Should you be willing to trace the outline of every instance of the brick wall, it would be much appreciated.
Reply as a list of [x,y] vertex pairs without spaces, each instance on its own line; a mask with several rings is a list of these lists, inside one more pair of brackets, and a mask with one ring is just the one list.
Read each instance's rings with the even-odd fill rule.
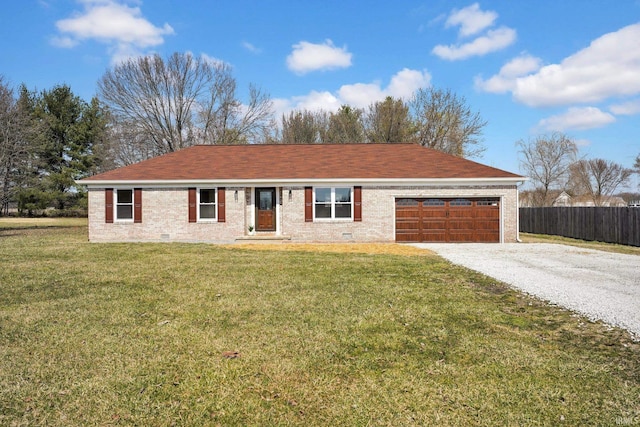
[[[142,223],[123,222],[105,223],[104,189],[89,189],[89,239],[93,242],[134,241],[175,241],[198,242],[234,242],[236,237],[243,235],[244,228],[244,188],[227,188],[225,194],[226,222],[188,223],[188,192],[187,188],[143,188],[142,193]],[[238,190],[238,199],[234,197]]]
[[[344,221],[325,222],[321,221],[305,222],[304,215],[304,187],[292,187],[292,200],[285,196],[282,207],[282,226],[283,234],[290,235],[293,241],[315,241],[319,242],[340,241],[380,242],[395,241],[395,199],[409,197],[501,197],[503,237],[503,242],[515,242],[518,234],[517,190],[515,186],[485,187],[413,187],[362,187],[362,222]],[[286,196],[289,187],[285,187],[283,192]]]
[[[420,187],[404,186],[362,187],[362,222],[340,220],[305,222],[304,213],[304,187],[284,187],[277,191],[279,200],[277,234],[289,237],[291,241],[306,242],[334,242],[347,241],[370,242],[395,242],[395,197],[501,197],[503,242],[516,242],[518,232],[517,187],[513,186]],[[142,189],[142,223],[105,223],[104,189],[89,189],[89,239],[94,242],[137,241],[231,242],[248,234],[247,226],[253,222],[252,188],[230,187],[226,189],[226,223],[188,223],[188,194],[186,188],[174,188]]]

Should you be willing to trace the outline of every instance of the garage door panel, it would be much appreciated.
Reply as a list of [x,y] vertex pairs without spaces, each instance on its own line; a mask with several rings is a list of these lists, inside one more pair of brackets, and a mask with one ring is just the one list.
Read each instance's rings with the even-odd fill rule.
[[499,210],[497,209],[476,209],[475,216],[477,218],[486,218],[499,219]]
[[481,231],[485,231],[489,230],[496,231],[499,227],[499,221],[491,220],[478,220],[475,224],[475,229]]
[[499,237],[499,232],[477,232],[477,241],[485,242],[490,243],[498,243],[499,241],[500,235]]
[[468,242],[476,242],[476,233],[472,230],[451,230],[449,234],[449,242],[461,243]]
[[421,217],[424,218],[446,218],[447,216],[447,210],[443,208],[443,209],[434,210],[432,209],[423,209],[422,212]]
[[445,230],[447,227],[447,220],[445,219],[423,219],[421,222],[423,231],[424,230],[433,229]]
[[396,212],[396,217],[399,219],[409,219],[413,218],[418,219],[420,218],[420,214],[418,210],[416,209],[397,209]]
[[473,209],[469,208],[470,209],[451,209],[450,208],[448,217],[451,218],[474,218],[475,216],[475,212]]
[[397,222],[396,225],[396,229],[397,231],[401,231],[406,233],[411,231],[417,233],[419,232],[420,228],[420,224],[416,222]]
[[475,226],[475,221],[472,219],[455,219],[453,220],[449,220],[448,223],[448,229],[453,230],[473,230]]
[[400,242],[421,242],[420,237],[421,237],[419,232],[414,232],[398,231],[397,229],[396,234],[396,240]]
[[500,242],[500,217],[499,198],[489,199],[456,198],[458,199],[396,199],[396,241],[404,242]]
[[439,232],[428,230],[430,231],[425,231],[421,234],[422,240],[419,241],[423,242],[430,242],[443,243],[447,241],[447,234],[444,230]]

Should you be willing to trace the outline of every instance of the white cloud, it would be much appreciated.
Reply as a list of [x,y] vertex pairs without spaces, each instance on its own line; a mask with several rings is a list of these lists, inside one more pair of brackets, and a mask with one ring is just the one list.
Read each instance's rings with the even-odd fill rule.
[[358,108],[366,108],[372,103],[382,100],[388,96],[399,98],[408,99],[418,89],[430,86],[431,76],[425,69],[424,71],[412,70],[406,68],[393,75],[387,88],[382,88],[380,82],[376,82],[367,84],[359,83],[348,85],[344,85],[337,91],[342,104],[346,104]]
[[331,40],[327,39],[324,43],[318,44],[310,43],[306,41],[302,41],[292,46],[294,51],[287,57],[287,65],[290,70],[298,74],[304,74],[311,71],[322,70],[327,70],[339,68],[345,68],[351,66],[351,62],[352,54],[347,51],[346,47],[336,47]]
[[136,53],[141,49],[152,47],[164,43],[164,36],[175,34],[173,29],[167,22],[161,27],[157,27],[144,18],[139,7],[130,7],[112,0],[84,0],[79,2],[84,5],[84,11],[74,13],[72,17],[57,21],[56,26],[61,35],[51,38],[52,44],[61,47],[72,47],[83,41],[92,39],[108,45],[111,53],[117,57],[121,57]]
[[367,106],[374,100],[384,99],[384,92],[378,83],[372,83],[368,84],[360,83],[355,83],[357,84],[343,85],[338,91],[338,95],[343,104],[347,104],[353,107],[362,108]]
[[385,92],[384,96],[392,96],[398,98],[409,99],[417,89],[429,87],[431,82],[431,76],[429,72],[425,70],[422,71],[405,68],[393,76]]
[[518,78],[540,69],[542,61],[541,59],[527,54],[523,54],[513,59],[500,68],[499,73],[484,81],[480,76],[475,78],[475,87],[479,90],[492,93],[505,93],[515,89],[517,77]]
[[459,26],[459,37],[463,38],[478,35],[475,39],[467,42],[448,45],[437,45],[432,49],[432,53],[443,59],[450,60],[460,60],[475,56],[481,56],[507,47],[515,42],[517,34],[514,29],[504,26],[490,30],[499,16],[495,11],[482,11],[477,2],[469,6],[459,10],[455,9],[450,13],[445,23],[445,27]]
[[258,54],[262,52],[261,50],[251,43],[244,41],[242,44],[243,47],[248,51],[255,54]]
[[602,127],[616,121],[615,117],[594,107],[585,107],[581,108],[573,107],[568,109],[566,113],[553,116],[541,120],[538,124],[540,128],[551,131],[584,130]]
[[278,116],[295,109],[337,111],[341,105],[346,104],[358,108],[366,108],[372,103],[383,100],[387,96],[392,96],[398,98],[408,99],[417,89],[430,86],[431,76],[427,71],[410,70],[406,68],[393,75],[387,88],[382,87],[380,82],[366,83],[358,83],[341,86],[335,94],[327,91],[313,91],[306,95],[294,97],[290,99],[274,99],[274,106]]
[[640,93],[640,50],[637,45],[640,38],[640,22],[599,37],[587,47],[568,57],[559,64],[554,64],[543,67],[535,74],[517,79],[513,94],[515,99],[529,106],[553,106],[577,103],[597,102],[615,96],[631,96]]
[[613,113],[619,115],[631,115],[640,114],[640,99],[630,101],[609,106],[609,110]]
[[293,97],[287,103],[289,107],[287,111],[294,110],[292,109],[315,111],[320,110],[333,111],[337,111],[341,104],[341,101],[334,95],[327,91],[312,91],[306,95]]
[[508,46],[514,43],[517,37],[515,30],[507,27],[501,27],[494,30],[490,30],[484,35],[476,38],[472,41],[464,44],[448,45],[438,45],[433,48],[432,53],[443,59],[450,60],[459,60],[468,58],[474,56],[480,56],[503,49]]
[[463,37],[471,36],[480,32],[486,28],[491,27],[494,23],[498,16],[496,12],[492,11],[481,11],[478,3],[473,4],[460,10],[453,10],[450,14],[445,23],[445,27],[460,26],[459,35]]

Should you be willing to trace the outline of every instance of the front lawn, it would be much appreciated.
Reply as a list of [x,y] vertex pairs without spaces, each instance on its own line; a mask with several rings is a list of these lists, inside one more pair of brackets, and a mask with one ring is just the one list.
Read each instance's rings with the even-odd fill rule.
[[9,229],[0,222],[0,425],[197,425],[244,426],[297,425],[311,426],[512,425],[630,425],[640,421],[640,347],[625,332],[594,323],[522,295],[493,280],[447,262],[437,256],[388,244],[389,252],[364,245],[309,246],[260,248],[195,244],[88,244],[85,226]]

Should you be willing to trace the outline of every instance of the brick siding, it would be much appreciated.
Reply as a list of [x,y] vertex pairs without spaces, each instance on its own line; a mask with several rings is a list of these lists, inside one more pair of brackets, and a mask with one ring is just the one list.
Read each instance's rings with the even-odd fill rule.
[[[518,235],[517,187],[513,185],[503,186],[429,187],[407,186],[362,186],[362,222],[340,220],[305,222],[304,213],[304,187],[278,187],[277,230],[276,234],[290,238],[292,242],[391,242],[395,241],[395,199],[415,197],[501,197],[502,233],[502,242],[515,242]],[[188,223],[188,188],[144,188],[142,192],[142,223],[123,222],[105,223],[104,189],[89,188],[89,239],[93,242],[139,241],[230,242],[248,235],[248,226],[253,223],[253,188],[237,187],[227,187],[226,192],[226,222]]]

